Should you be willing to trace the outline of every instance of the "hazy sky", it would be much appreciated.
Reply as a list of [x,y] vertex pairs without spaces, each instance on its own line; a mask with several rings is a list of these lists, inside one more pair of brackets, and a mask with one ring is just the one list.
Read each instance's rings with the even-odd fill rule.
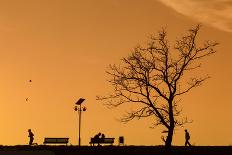
[[191,142],[196,145],[232,145],[231,104],[232,70],[230,70],[232,53],[231,41],[232,37],[231,29],[232,6],[230,1],[208,0],[187,0],[183,1],[169,0],[32,0],[0,0],[0,92],[0,144],[7,145],[25,144],[28,142],[27,131],[30,127],[35,134],[35,141],[41,145],[45,137],[70,137],[70,144],[77,144],[78,122],[77,114],[73,108],[76,101],[81,97],[87,99],[83,104],[87,107],[87,111],[83,113],[82,126],[82,143],[87,146],[91,136],[99,132],[105,133],[106,137],[113,137],[124,136],[126,145],[162,145],[161,128],[150,129],[153,118],[122,124],[116,120],[131,108],[127,107],[111,110],[106,108],[101,101],[96,101],[96,95],[105,95],[112,89],[106,81],[105,70],[110,63],[119,63],[121,58],[127,56],[138,43],[143,43],[150,34],[155,33],[163,27],[166,27],[171,43],[179,36],[183,34],[192,26],[200,22],[203,26],[200,32],[199,41],[210,39],[217,41],[221,44],[217,47],[218,53],[208,58],[200,71],[201,74],[209,74],[212,78],[201,86],[182,98],[181,103],[184,114],[194,121],[194,122],[176,130],[174,138],[174,145],[184,145],[184,129],[188,128],[191,135]]
[[158,0],[160,1],[166,5],[172,8],[176,11],[182,14],[195,19],[201,22],[206,24],[211,25],[217,28],[225,31],[232,32],[232,1],[230,0]]

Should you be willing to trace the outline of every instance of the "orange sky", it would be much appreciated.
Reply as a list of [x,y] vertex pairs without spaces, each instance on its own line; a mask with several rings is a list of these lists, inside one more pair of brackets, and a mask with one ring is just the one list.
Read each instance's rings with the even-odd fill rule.
[[[106,80],[105,70],[110,63],[119,63],[120,58],[127,56],[133,47],[145,41],[148,35],[156,32],[162,27],[166,27],[171,40],[182,34],[189,28],[200,21],[203,25],[200,34],[202,40],[208,39],[217,40],[221,44],[217,47],[218,53],[208,59],[201,70],[203,74],[208,74],[213,77],[199,87],[182,98],[181,105],[184,109],[184,114],[195,121],[185,127],[189,129],[191,136],[191,142],[196,145],[232,145],[231,102],[232,71],[230,67],[232,63],[231,58],[232,22],[231,24],[232,6],[230,2],[226,0],[222,2],[218,0],[205,0],[203,4],[199,1],[187,0],[179,5],[177,1],[161,0],[30,0],[0,0],[0,93],[0,144],[7,145],[26,144],[28,140],[27,129],[31,128],[35,135],[35,142],[42,144],[44,137],[69,137],[71,144],[77,145],[78,119],[77,114],[73,109],[75,103],[81,96],[87,100],[83,103],[87,108],[82,118],[82,144],[87,146],[91,136],[99,132],[105,133],[106,137],[117,137],[123,135],[127,145],[161,145],[161,128],[150,129],[152,118],[123,124],[116,120],[129,108],[109,110],[100,101],[96,101],[96,95],[103,95],[110,91],[110,87]],[[184,128],[178,128],[173,139],[175,145],[184,145]],[[29,102],[24,101],[29,96]],[[31,78],[32,83],[28,83]]]

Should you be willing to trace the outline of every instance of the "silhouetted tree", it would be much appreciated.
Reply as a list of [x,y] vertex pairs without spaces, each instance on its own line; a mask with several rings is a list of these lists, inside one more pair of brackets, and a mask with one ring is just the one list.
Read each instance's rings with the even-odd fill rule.
[[[209,78],[207,75],[202,77],[196,73],[192,76],[192,72],[201,67],[201,59],[211,55],[216,52],[214,48],[218,43],[211,41],[206,41],[203,45],[199,46],[197,45],[196,41],[200,27],[199,24],[189,30],[187,33],[175,42],[173,49],[171,49],[167,38],[166,30],[162,30],[156,35],[152,35],[145,46],[140,45],[134,48],[131,54],[127,57],[122,59],[122,63],[119,65],[109,65],[109,69],[105,72],[110,76],[109,83],[114,87],[114,91],[109,96],[97,96],[97,100],[107,100],[110,107],[117,107],[126,103],[133,104],[139,104],[139,108],[134,111],[128,112],[125,116],[121,118],[121,122],[127,122],[132,120],[135,118],[140,118],[154,116],[155,120],[154,126],[161,125],[165,128],[167,135],[163,140],[165,141],[165,148],[170,150],[172,142],[175,127],[180,126],[188,122],[189,121],[180,115],[181,110],[178,105],[177,99],[182,95],[187,93],[194,88],[200,86],[205,80]],[[191,75],[186,73],[191,72]]]

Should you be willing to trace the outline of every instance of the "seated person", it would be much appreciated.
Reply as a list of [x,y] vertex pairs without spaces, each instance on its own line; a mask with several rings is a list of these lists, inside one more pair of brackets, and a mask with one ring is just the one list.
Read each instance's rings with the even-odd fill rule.
[[98,142],[98,145],[101,145],[99,144],[100,140],[101,133],[98,133],[98,134],[94,136],[95,143],[96,142]]
[[101,141],[103,142],[105,138],[105,135],[103,133],[101,136]]

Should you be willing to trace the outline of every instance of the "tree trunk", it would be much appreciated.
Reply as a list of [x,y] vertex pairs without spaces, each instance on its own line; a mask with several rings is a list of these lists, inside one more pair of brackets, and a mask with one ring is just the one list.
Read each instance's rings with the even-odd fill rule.
[[169,102],[168,100],[169,108],[169,117],[170,125],[168,129],[168,133],[165,143],[165,149],[166,151],[170,151],[171,150],[173,135],[175,125],[174,121],[173,108],[172,101],[173,103],[173,95],[170,95]]
[[166,151],[170,151],[171,149],[173,136],[174,126],[169,128],[167,137],[165,143],[165,149]]

